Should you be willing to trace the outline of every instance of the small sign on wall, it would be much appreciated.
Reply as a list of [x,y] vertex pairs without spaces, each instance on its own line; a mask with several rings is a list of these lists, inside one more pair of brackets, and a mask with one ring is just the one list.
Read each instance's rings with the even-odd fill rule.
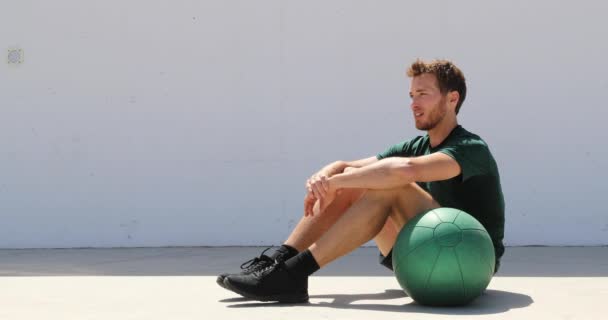
[[23,50],[20,48],[9,48],[8,50],[7,59],[7,63],[10,64],[15,65],[23,63]]

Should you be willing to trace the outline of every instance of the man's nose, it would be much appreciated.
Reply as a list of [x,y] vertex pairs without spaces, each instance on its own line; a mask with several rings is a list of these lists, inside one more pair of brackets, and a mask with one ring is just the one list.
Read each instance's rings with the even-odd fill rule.
[[412,99],[410,103],[410,107],[413,111],[414,110],[419,107],[416,100],[414,99]]

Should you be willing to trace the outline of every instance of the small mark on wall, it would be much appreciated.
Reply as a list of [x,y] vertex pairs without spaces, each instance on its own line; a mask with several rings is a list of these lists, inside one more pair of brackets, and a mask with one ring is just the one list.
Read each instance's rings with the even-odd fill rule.
[[12,48],[8,49],[7,59],[7,63],[13,65],[22,64],[24,59],[23,58],[23,50],[20,48]]
[[293,229],[295,226],[295,220],[293,219],[289,219],[288,222],[288,230],[293,230]]
[[120,224],[120,227],[124,229],[125,230],[127,239],[132,240],[138,228],[139,224],[140,223],[136,220],[131,220]]

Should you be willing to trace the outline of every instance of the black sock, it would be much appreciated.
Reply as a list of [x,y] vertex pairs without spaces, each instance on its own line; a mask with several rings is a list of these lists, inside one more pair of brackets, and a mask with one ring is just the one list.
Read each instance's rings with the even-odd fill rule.
[[297,277],[302,278],[308,277],[315,272],[320,269],[318,264],[313,256],[309,250],[305,250],[285,262],[286,267],[289,272]]
[[271,259],[276,260],[277,258],[281,258],[284,262],[285,261],[297,255],[298,254],[298,250],[290,246],[284,244],[276,250],[270,257]]

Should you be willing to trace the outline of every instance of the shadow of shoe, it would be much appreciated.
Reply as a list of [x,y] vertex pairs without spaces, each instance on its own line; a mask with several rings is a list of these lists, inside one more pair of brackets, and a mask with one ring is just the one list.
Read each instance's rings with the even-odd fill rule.
[[318,295],[314,295],[309,297],[312,299],[316,298],[319,299],[331,299],[335,300],[331,303],[342,304],[349,304],[356,301],[363,300],[388,300],[402,298],[409,296],[402,290],[392,289],[386,289],[383,293],[361,294],[340,294]]
[[238,297],[236,298],[230,298],[219,300],[219,302],[228,303],[241,302],[250,301],[252,300],[244,297]]
[[311,300],[318,299],[333,299],[333,302],[324,302],[301,304],[285,304],[273,302],[269,303],[257,302],[229,305],[228,308],[267,307],[303,306],[310,307],[327,307],[341,309],[352,309],[369,310],[391,312],[404,312],[454,315],[477,315],[502,313],[513,309],[526,307],[533,303],[533,299],[527,295],[497,290],[488,290],[481,296],[466,306],[454,307],[431,307],[421,305],[410,299],[409,302],[401,305],[387,304],[353,304],[353,302],[364,300],[364,301],[375,300],[388,300],[408,297],[402,290],[385,290],[385,292],[365,294],[338,294],[318,295],[310,296]]

